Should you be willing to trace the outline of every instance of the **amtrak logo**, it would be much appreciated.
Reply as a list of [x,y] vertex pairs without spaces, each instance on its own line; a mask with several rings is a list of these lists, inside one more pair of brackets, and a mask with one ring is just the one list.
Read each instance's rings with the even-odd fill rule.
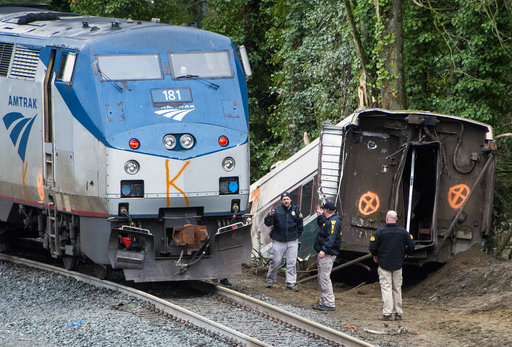
[[20,113],[16,112],[12,112],[7,114],[3,117],[3,121],[6,128],[10,133],[10,137],[22,161],[25,161],[25,157],[28,140],[31,129],[34,121],[38,114],[31,118],[26,118]]
[[183,105],[185,106],[174,108],[168,107],[154,112],[155,114],[163,116],[167,118],[173,119],[179,121],[180,121],[189,113],[195,110],[195,109],[194,105]]

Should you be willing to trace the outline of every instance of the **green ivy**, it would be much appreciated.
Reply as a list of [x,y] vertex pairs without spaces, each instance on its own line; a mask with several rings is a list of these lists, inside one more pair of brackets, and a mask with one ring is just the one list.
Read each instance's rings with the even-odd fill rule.
[[495,2],[502,8],[491,15],[484,2],[474,0],[466,1],[446,1],[432,2],[432,8],[421,8],[413,4],[407,4],[404,25],[406,32],[406,64],[407,86],[410,102],[413,107],[444,113],[452,114],[489,123],[497,129],[503,129],[501,118],[511,109],[512,100],[509,96],[511,81],[512,60],[510,43],[503,41],[503,35],[511,35],[512,18],[504,3]]
[[156,0],[152,1],[146,0],[78,0],[74,2],[70,1],[71,10],[76,13],[85,14],[93,16],[102,16],[118,18],[130,18],[134,20],[142,20],[149,21],[155,18],[159,18],[161,23],[172,23],[177,25],[194,23],[200,21],[202,17],[201,2],[190,4],[185,0]]
[[303,138],[306,131],[310,139],[317,137],[322,123],[336,123],[350,113],[356,104],[354,96],[349,94],[353,86],[351,37],[345,26],[344,7],[337,1],[315,1],[311,0],[297,1],[278,0],[270,9],[273,19],[273,24],[267,34],[268,47],[277,53],[272,60],[274,67],[271,90],[277,102],[270,110],[273,121],[273,135],[281,144],[276,159],[284,159],[304,146]]

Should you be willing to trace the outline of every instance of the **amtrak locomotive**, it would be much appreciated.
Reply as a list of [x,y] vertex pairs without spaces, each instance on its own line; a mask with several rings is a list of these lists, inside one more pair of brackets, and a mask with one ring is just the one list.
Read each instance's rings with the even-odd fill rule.
[[0,175],[0,241],[22,235],[40,241],[53,257],[62,258],[67,268],[75,268],[79,260],[87,258],[104,268],[122,269],[126,279],[137,282],[221,278],[241,271],[241,263],[249,260],[251,250],[250,227],[242,218],[249,194],[248,103],[245,75],[234,44],[226,37],[194,28],[155,23],[48,12],[38,9],[0,6],[0,136],[2,156]]

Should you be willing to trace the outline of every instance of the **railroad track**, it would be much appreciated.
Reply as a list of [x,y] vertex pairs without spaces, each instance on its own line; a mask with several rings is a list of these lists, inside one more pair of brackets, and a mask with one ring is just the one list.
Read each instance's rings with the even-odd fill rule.
[[[233,290],[220,286],[214,286],[209,283],[196,281],[191,284],[194,289],[209,295],[201,298],[183,299],[172,298],[174,302],[193,310],[201,306],[209,306],[206,310],[201,307],[201,312],[207,311],[209,316],[216,321],[224,320],[226,325],[235,320],[246,321],[246,325],[237,322],[237,330],[242,329],[245,334],[256,337],[264,341],[268,339],[272,340],[272,345],[282,345],[323,346],[327,345],[338,346],[373,346],[356,338],[338,331],[266,302]],[[269,338],[267,334],[274,335]]]
[[[147,292],[113,282],[103,280],[87,275],[27,259],[0,253],[0,259],[67,276],[96,287],[110,289],[145,301],[174,321],[191,328],[201,333],[217,339],[224,344],[236,346],[267,346],[278,345],[280,342],[274,342],[276,337],[282,341],[295,341],[295,345],[312,346],[323,346],[327,345],[340,346],[372,346],[372,345],[346,334],[340,332],[241,293],[226,288],[214,286],[205,282],[193,282],[193,289],[203,293],[202,298],[184,299],[171,299],[173,302]],[[209,318],[203,313],[195,313],[197,307],[207,308]],[[236,329],[228,327],[231,321],[237,321]],[[215,314],[224,316],[224,324],[219,323],[221,319]],[[253,328],[253,329],[240,329],[240,325]],[[246,324],[240,324],[241,320],[247,320]],[[248,334],[238,330],[249,330]],[[221,311],[227,309],[229,314],[221,313],[227,311]],[[268,336],[274,336],[270,341]],[[285,333],[291,336],[286,338]],[[217,309],[220,313],[214,313]]]

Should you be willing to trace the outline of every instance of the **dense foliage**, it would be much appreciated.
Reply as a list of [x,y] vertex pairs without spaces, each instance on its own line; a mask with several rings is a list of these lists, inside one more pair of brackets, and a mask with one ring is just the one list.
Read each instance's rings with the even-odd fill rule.
[[271,78],[273,72],[272,59],[275,51],[266,44],[265,34],[272,23],[267,1],[251,0],[235,0],[231,1],[219,0],[209,0],[208,5],[208,11],[202,22],[202,28],[223,34],[231,38],[237,46],[244,45],[247,49],[252,69],[252,76],[248,78],[249,90],[249,106],[251,139],[250,143],[251,151],[251,176],[254,180],[262,176],[275,160],[275,145],[278,141],[273,135],[273,128],[274,122],[269,115],[269,111],[276,101],[275,96],[268,92],[272,83]]
[[71,8],[73,12],[97,16],[108,16],[118,18],[129,18],[141,20],[151,20],[157,17],[161,23],[171,23],[179,25],[185,23],[195,23],[200,20],[203,14],[200,3],[189,5],[187,1],[178,1],[156,0],[152,1],[142,0],[76,0],[71,2]]
[[305,132],[314,137],[318,136],[320,125],[324,122],[336,123],[352,111],[356,96],[350,92],[353,75],[351,71],[352,54],[350,33],[343,26],[343,8],[338,2],[325,0],[321,1],[312,0],[296,1],[277,0],[270,9],[273,20],[266,36],[269,48],[276,52],[271,60],[275,68],[272,77],[271,93],[276,96],[277,102],[269,109],[274,138],[279,140],[273,145],[277,157],[290,155],[303,146],[302,140]]
[[512,107],[512,98],[508,97],[511,85],[512,57],[512,46],[508,35],[512,34],[512,17],[503,3],[500,8],[491,8],[500,4],[487,1],[467,0],[449,1],[438,1],[435,8],[425,9],[409,3],[409,16],[405,26],[407,33],[407,81],[411,104],[419,108],[456,115],[492,124],[500,133],[509,126],[502,121]]

